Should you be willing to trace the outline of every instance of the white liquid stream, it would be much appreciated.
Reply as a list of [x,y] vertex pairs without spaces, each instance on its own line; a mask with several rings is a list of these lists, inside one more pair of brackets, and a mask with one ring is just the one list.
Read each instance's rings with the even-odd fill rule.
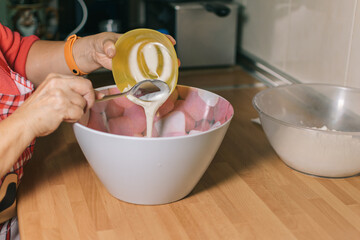
[[147,128],[146,137],[151,137],[152,135],[152,131],[154,118],[157,111],[160,107],[167,99],[170,95],[170,93],[166,90],[168,89],[161,89],[160,91],[153,93],[148,94],[143,96],[139,98],[137,98],[131,95],[128,95],[128,99],[134,103],[143,107],[145,112],[146,120],[146,124]]
[[[164,81],[170,77],[172,68],[174,67],[170,65],[172,64],[171,57],[162,45],[157,43],[149,43],[143,48],[143,52],[146,64],[149,69],[150,73],[157,76],[157,79]],[[128,99],[134,103],[143,107],[145,112],[147,129],[146,137],[151,137],[154,118],[157,111],[160,107],[167,99],[170,95],[169,89],[160,89],[160,91],[145,95],[139,98],[132,96],[128,95]],[[146,78],[140,70],[137,62],[139,47],[141,43],[137,43],[133,47],[129,56],[130,70],[134,78],[137,82],[142,81]],[[159,76],[156,71],[159,63],[158,60],[158,54],[156,49],[154,45],[158,45],[164,58],[163,61],[164,64],[162,74]]]

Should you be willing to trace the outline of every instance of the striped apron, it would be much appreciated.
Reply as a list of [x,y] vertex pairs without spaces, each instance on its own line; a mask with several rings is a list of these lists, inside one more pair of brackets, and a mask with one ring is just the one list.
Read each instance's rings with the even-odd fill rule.
[[[14,239],[19,239],[19,235],[16,214],[16,194],[18,186],[23,175],[23,168],[27,161],[29,161],[32,155],[34,147],[35,138],[27,147],[8,173],[0,179],[0,240],[7,239],[7,240]],[[0,122],[10,115],[31,95],[34,90],[34,86],[31,82],[12,70],[0,58],[0,67],[4,69],[9,75],[16,85],[20,93],[19,95],[8,95],[0,93]]]

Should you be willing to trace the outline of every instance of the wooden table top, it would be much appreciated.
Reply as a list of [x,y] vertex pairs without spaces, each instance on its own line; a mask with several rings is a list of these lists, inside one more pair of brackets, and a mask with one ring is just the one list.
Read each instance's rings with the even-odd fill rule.
[[[87,162],[76,141],[70,124],[62,124],[58,130],[49,136],[38,139],[33,160],[25,167],[25,174],[19,190],[18,201],[18,216],[22,240],[75,239],[182,239],[324,239],[360,239],[360,178],[331,179],[319,178],[302,174],[287,167],[278,157],[269,144],[260,126],[250,121],[258,116],[251,104],[252,97],[262,89],[252,85],[256,81],[238,69],[219,73],[207,72],[208,76],[183,74],[179,83],[208,88],[229,100],[234,106],[235,114],[224,140],[212,163],[192,192],[182,200],[169,204],[154,206],[144,206],[125,203],[111,196],[102,185]],[[212,77],[217,78],[216,82],[228,86],[215,88]]]

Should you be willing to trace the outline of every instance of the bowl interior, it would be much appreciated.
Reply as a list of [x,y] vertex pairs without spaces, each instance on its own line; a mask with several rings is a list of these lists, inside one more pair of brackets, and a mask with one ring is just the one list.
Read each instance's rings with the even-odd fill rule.
[[345,132],[360,132],[360,109],[358,105],[360,98],[360,89],[342,87],[333,85],[319,84],[294,84],[285,86],[267,89],[257,94],[254,98],[253,103],[258,112],[283,123],[307,128],[327,130],[333,130]]
[[[215,94],[208,91],[196,88],[178,85],[164,104],[159,109],[155,117],[154,121],[152,137],[166,137],[190,135],[208,131],[218,127],[230,120],[234,113],[233,108],[229,102],[223,98]],[[79,122],[81,124],[95,130],[119,135],[128,136],[143,137],[146,133],[146,121],[144,109],[128,100],[126,95],[115,99],[103,102],[97,102],[91,109]],[[98,89],[97,90],[106,94],[114,94],[119,92],[118,88],[114,85]]]

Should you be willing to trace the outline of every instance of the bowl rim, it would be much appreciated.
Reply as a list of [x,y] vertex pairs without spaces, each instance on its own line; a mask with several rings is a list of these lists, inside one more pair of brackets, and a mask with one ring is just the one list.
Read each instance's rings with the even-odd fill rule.
[[291,84],[287,84],[274,87],[271,87],[263,90],[259,92],[254,96],[252,100],[252,104],[255,109],[258,113],[260,117],[260,121],[263,115],[270,119],[283,125],[290,127],[296,128],[298,129],[324,133],[340,135],[351,135],[360,136],[360,132],[352,132],[348,131],[334,130],[315,128],[310,127],[306,126],[301,126],[281,120],[270,115],[261,110],[256,101],[256,99],[270,91],[274,91],[274,89],[289,88],[303,86],[314,86],[321,87],[336,88],[343,89],[347,91],[354,91],[359,93],[360,95],[360,90],[359,88],[343,86],[342,85],[323,83],[295,83]]
[[[139,139],[146,141],[159,141],[173,139],[178,139],[194,137],[204,135],[209,133],[220,129],[228,125],[231,121],[234,116],[235,113],[234,108],[230,102],[228,100],[221,96],[217,94],[207,90],[195,87],[177,84],[175,88],[175,90],[178,86],[190,88],[204,91],[209,92],[223,99],[228,102],[233,110],[233,113],[230,118],[225,121],[225,122],[218,126],[203,132],[199,132],[197,133],[178,136],[164,137],[145,137],[129,136],[114,134],[106,132],[104,132],[90,128],[79,123],[80,122],[73,123],[73,127],[75,128],[75,127],[102,135],[130,140],[136,140],[134,139],[141,140]],[[109,85],[97,88],[94,90],[98,90],[98,91],[107,89],[111,87],[117,87],[116,84],[112,84],[114,85]]]

